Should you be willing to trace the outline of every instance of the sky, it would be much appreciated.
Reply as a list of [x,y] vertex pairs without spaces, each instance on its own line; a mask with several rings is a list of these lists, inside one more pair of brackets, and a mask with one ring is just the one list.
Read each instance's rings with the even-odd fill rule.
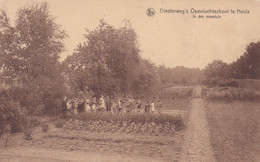
[[[222,60],[227,63],[230,63],[237,60],[245,51],[247,44],[260,40],[260,0],[196,0],[134,0],[61,0],[0,0],[0,9],[6,10],[12,21],[16,19],[16,13],[19,8],[41,2],[48,2],[51,14],[56,18],[56,23],[60,24],[70,37],[65,40],[66,51],[61,54],[61,60],[64,60],[67,56],[72,54],[74,50],[80,42],[84,42],[84,38],[83,34],[87,34],[85,29],[94,30],[98,25],[100,19],[104,19],[111,25],[118,27],[123,26],[123,21],[126,19],[130,21],[138,36],[138,42],[142,58],[150,59],[153,62],[158,65],[162,64],[168,67],[182,66],[194,68],[203,68],[210,62],[216,59]],[[209,9],[222,10],[229,10],[228,14],[210,14],[204,13],[198,14],[192,13],[192,8],[195,10]],[[150,18],[146,13],[147,8],[153,8],[156,14]],[[198,18],[199,15],[205,16],[210,15],[222,16],[220,18]],[[237,9],[244,10],[248,10],[250,14],[242,13],[237,13]],[[168,10],[172,9],[173,13],[160,12],[165,9]],[[185,14],[179,13],[175,10],[185,10]],[[235,11],[233,15],[231,9]],[[194,14],[197,18],[192,18]]]

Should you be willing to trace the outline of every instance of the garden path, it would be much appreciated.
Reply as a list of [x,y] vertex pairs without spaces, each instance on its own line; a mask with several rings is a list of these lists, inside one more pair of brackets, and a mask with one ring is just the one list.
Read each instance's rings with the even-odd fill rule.
[[[212,162],[216,161],[214,157],[213,150],[211,146],[210,139],[210,135],[209,128],[206,116],[203,100],[202,98],[193,98],[192,101],[192,108],[190,112],[190,115],[185,135],[184,134],[184,139],[182,149],[182,153],[180,161],[183,162],[189,161],[196,162],[200,161],[201,162]],[[201,92],[197,88],[196,92]]]

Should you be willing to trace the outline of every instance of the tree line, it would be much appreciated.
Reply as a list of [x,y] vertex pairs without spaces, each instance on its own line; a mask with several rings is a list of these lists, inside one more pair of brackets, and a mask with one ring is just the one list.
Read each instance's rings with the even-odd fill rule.
[[211,63],[210,63],[205,67],[204,72],[206,79],[215,78],[230,79],[228,78],[241,79],[260,79],[260,41],[256,41],[258,42],[251,42],[251,43],[247,45],[246,49],[243,55],[241,56],[235,61],[229,64],[226,63],[220,60],[215,60]]

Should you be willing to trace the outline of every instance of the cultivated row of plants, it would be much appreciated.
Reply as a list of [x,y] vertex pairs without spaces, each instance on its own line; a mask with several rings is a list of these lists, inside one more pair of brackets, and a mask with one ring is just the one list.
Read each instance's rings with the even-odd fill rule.
[[64,129],[68,129],[85,130],[92,131],[115,132],[122,132],[129,133],[131,132],[136,133],[140,132],[159,133],[170,133],[184,129],[184,123],[183,119],[179,116],[172,116],[164,114],[123,114],[117,115],[119,114],[103,113],[84,113],[71,117],[70,120],[63,125]]
[[260,92],[256,90],[250,89],[236,88],[232,88],[228,87],[226,88],[217,87],[213,88],[207,88],[205,94],[207,98],[212,99],[232,100],[260,100]]
[[192,96],[193,88],[191,87],[180,88],[176,87],[170,87],[158,92],[158,97],[162,99],[181,99],[188,98]]

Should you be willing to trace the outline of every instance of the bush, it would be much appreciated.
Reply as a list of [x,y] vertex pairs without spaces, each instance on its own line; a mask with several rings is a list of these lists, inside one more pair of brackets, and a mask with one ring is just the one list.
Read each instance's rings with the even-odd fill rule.
[[216,77],[214,78],[207,79],[202,81],[203,84],[208,86],[209,87],[238,87],[238,81],[235,79],[231,78],[227,79]]
[[59,128],[63,127],[63,125],[64,125],[66,121],[64,119],[60,119],[56,121],[55,124],[56,127]]
[[43,132],[46,133],[48,132],[49,128],[49,127],[48,123],[43,123],[41,127]]
[[86,122],[93,121],[101,121],[111,123],[119,123],[121,124],[126,123],[128,124],[133,123],[137,124],[139,123],[141,124],[154,123],[157,125],[161,124],[162,125],[168,124],[174,126],[177,131],[182,130],[184,127],[184,120],[179,116],[174,116],[166,114],[147,114],[143,113],[139,114],[123,114],[117,115],[119,114],[105,113],[81,113],[81,114],[71,117],[80,121]]
[[0,134],[1,136],[4,132],[4,129],[5,125],[9,124],[11,128],[11,132],[17,132],[22,131],[26,122],[25,117],[25,110],[21,108],[20,104],[16,102],[11,98],[8,90],[0,90]]
[[214,99],[229,100],[260,100],[260,92],[259,92],[255,90],[250,89],[234,88],[208,88],[206,91],[206,97],[210,99]]
[[32,129],[30,128],[28,128],[24,130],[24,136],[26,140],[31,140],[32,138]]
[[174,99],[176,98],[181,99],[188,98],[192,96],[193,88],[191,87],[172,87],[168,88],[158,92],[158,97],[161,99]]

